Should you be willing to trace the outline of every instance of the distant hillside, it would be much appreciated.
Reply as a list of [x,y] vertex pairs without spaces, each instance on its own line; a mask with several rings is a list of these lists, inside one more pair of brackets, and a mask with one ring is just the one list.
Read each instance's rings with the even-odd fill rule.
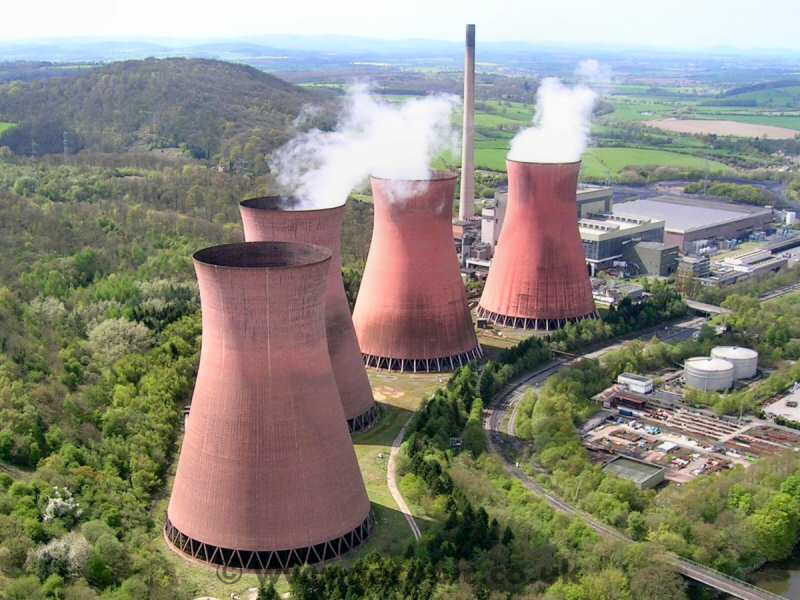
[[800,108],[800,80],[790,79],[770,81],[731,89],[724,92],[717,98],[703,102],[705,105],[772,108],[777,109],[793,109]]
[[0,136],[0,143],[21,154],[57,152],[75,151],[81,147],[104,152],[184,146],[196,157],[239,162],[263,161],[262,155],[285,141],[290,124],[304,105],[319,98],[315,92],[298,87],[251,67],[214,60],[171,58],[120,62],[89,70],[82,74],[33,82],[0,85],[0,120],[22,124]]

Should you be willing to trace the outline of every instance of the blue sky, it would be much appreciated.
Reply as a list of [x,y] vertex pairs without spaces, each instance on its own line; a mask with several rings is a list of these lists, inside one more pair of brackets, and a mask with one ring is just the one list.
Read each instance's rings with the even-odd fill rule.
[[388,2],[381,0],[191,0],[12,0],[4,2],[0,41],[60,37],[138,38],[142,37],[199,38],[229,38],[269,34],[341,34],[393,39],[416,38],[459,40],[463,35],[463,23],[476,22],[479,36],[485,40],[603,44],[615,46],[656,46],[688,49],[721,46],[744,48],[800,48],[800,0],[426,0],[403,0]]

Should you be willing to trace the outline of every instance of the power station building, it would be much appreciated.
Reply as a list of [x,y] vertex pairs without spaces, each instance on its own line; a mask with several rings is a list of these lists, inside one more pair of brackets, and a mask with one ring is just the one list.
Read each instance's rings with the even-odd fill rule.
[[456,176],[450,173],[434,173],[430,180],[409,181],[371,177],[374,205],[374,227],[369,253],[353,315],[353,321],[360,349],[367,366],[400,371],[442,371],[453,370],[480,356],[481,352],[467,305],[466,294],[453,241],[451,218]]
[[273,196],[248,199],[239,204],[246,241],[280,241],[312,243],[330,249],[332,253],[326,293],[326,324],[327,342],[339,393],[350,430],[355,432],[370,428],[379,414],[361,357],[342,278],[341,267],[341,228],[345,212],[344,205],[324,209],[306,210],[296,210],[296,200]]
[[600,270],[610,267],[616,262],[625,260],[624,251],[626,246],[640,241],[647,242],[662,242],[664,234],[664,220],[617,216],[606,214],[589,214],[578,221],[579,231],[587,263],[593,276]]
[[173,549],[189,559],[247,570],[287,569],[297,565],[324,562],[345,554],[362,543],[375,523],[346,423],[331,363],[326,336],[326,293],[331,251],[319,246],[280,242],[256,242],[218,246],[199,251],[193,256],[201,298],[203,338],[199,369],[167,513],[164,535]]
[[505,219],[478,308],[478,316],[506,326],[546,330],[558,329],[569,323],[597,316],[577,223],[576,191],[580,162],[559,164],[530,163],[507,160],[509,193]]
[[673,274],[677,269],[679,257],[679,250],[677,246],[653,241],[636,241],[623,246],[623,259],[631,271],[638,275],[653,275],[665,277]]
[[627,216],[663,220],[665,224],[664,242],[669,245],[677,245],[683,253],[690,251],[693,244],[723,239],[738,239],[746,237],[754,231],[764,228],[773,221],[773,212],[771,208],[728,203],[700,198],[674,195],[664,195],[651,198],[640,199],[613,204],[612,211],[615,216]]

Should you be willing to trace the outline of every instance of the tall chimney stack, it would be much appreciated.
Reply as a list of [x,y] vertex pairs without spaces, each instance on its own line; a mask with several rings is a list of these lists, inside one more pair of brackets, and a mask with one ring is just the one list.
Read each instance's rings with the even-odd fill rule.
[[463,134],[462,147],[462,163],[460,189],[459,220],[463,222],[473,217],[474,192],[475,186],[474,141],[475,81],[475,24],[468,24],[466,28],[466,40],[464,74]]

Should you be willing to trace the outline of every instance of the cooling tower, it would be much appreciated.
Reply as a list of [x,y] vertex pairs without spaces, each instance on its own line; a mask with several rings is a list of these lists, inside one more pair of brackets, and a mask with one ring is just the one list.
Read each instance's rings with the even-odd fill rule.
[[190,559],[249,570],[282,569],[336,558],[357,546],[368,536],[374,521],[344,417],[330,361],[325,334],[325,294],[331,251],[315,245],[276,242],[221,245],[199,251],[193,256],[201,298],[203,338],[196,384],[167,513],[165,536],[172,548]]
[[577,221],[576,195],[580,162],[559,164],[530,163],[507,160],[509,187],[507,211],[478,309],[478,315],[505,326],[543,330],[557,329],[569,323],[597,317]]
[[411,181],[371,178],[374,204],[374,228],[367,261],[353,315],[353,321],[361,351],[367,366],[402,371],[435,371],[452,370],[481,355],[469,312],[452,236],[451,212],[456,176],[449,173],[435,173],[431,180]]
[[327,341],[337,385],[349,427],[351,432],[366,430],[373,425],[379,413],[360,354],[342,279],[340,246],[341,238],[341,228],[345,212],[345,206],[314,210],[294,210],[291,201],[277,197],[263,197],[246,200],[240,204],[246,241],[283,241],[312,243],[330,249],[332,253],[327,285],[326,308]]

